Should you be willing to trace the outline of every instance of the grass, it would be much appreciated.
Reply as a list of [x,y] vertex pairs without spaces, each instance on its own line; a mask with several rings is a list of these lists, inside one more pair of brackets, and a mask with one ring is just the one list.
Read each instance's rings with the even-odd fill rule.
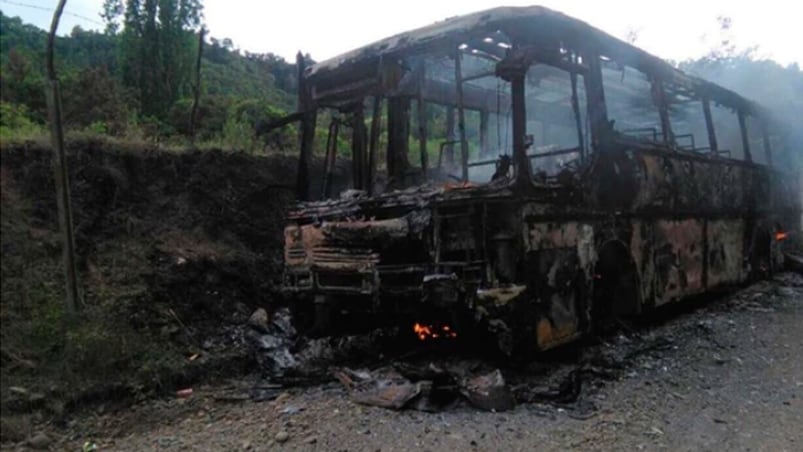
[[[231,258],[218,244],[204,242],[206,237],[182,234],[152,236],[148,229],[127,231],[115,219],[101,229],[103,237],[91,237],[91,250],[81,254],[80,278],[85,301],[75,318],[66,318],[64,306],[64,276],[61,265],[60,237],[55,216],[52,188],[35,181],[51,179],[47,135],[17,135],[0,145],[4,154],[0,168],[0,246],[3,254],[0,260],[0,340],[2,344],[1,387],[22,386],[32,393],[47,394],[49,412],[58,413],[66,400],[118,386],[135,397],[144,397],[167,388],[176,376],[187,370],[188,345],[177,340],[174,329],[161,330],[151,323],[176,324],[174,319],[154,308],[161,303],[149,290],[148,277],[155,271],[153,257],[155,239],[201,253]],[[154,148],[153,144],[108,137],[84,131],[70,133],[67,142],[70,149],[93,143],[106,153],[123,152],[139,153]],[[74,204],[76,219],[100,214],[87,211],[86,201],[80,198],[78,189]],[[5,422],[5,416],[15,414],[4,390],[2,403],[4,424],[13,427],[14,421]],[[72,182],[74,187],[92,182],[77,176]],[[128,206],[108,213],[126,215]],[[169,146],[168,151],[181,152],[182,148]],[[72,169],[79,173],[87,169],[83,165]],[[131,320],[138,316],[146,319],[138,323]],[[31,151],[30,160],[24,156]]]
[[[87,302],[74,319],[66,319],[64,305],[64,278],[61,266],[58,233],[52,226],[37,226],[30,199],[20,193],[8,171],[4,169],[2,176],[2,213],[0,223],[3,257],[1,262],[2,280],[2,301],[0,311],[4,357],[15,357],[2,365],[2,387],[18,385],[35,392],[78,392],[112,381],[138,381],[144,378],[153,379],[152,369],[164,367],[179,354],[162,344],[146,340],[131,327],[126,317],[130,303],[145,292],[145,284],[138,275],[144,273],[147,263],[142,247],[123,240],[100,253],[84,279]],[[130,379],[120,374],[133,371]],[[32,365],[21,365],[24,360]]]

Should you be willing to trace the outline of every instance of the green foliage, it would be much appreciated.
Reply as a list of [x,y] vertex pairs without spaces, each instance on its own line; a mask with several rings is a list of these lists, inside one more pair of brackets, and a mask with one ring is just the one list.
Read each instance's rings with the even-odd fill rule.
[[[128,2],[110,0],[105,2],[102,14],[109,26],[104,34],[75,28],[69,37],[56,38],[57,69],[62,87],[66,129],[93,134],[104,132],[110,135],[179,143],[187,141],[192,100],[190,94],[198,38],[190,29],[198,25],[200,2],[143,0]],[[203,51],[201,88],[202,92],[196,119],[197,140],[221,142],[223,135],[235,138],[235,130],[252,127],[239,142],[250,140],[256,127],[295,109],[296,70],[294,65],[273,54],[260,55],[239,51],[229,39],[210,38]],[[26,137],[42,130],[47,118],[45,98],[44,55],[46,32],[0,13],[0,101],[24,108],[25,115],[34,125],[20,122],[19,131],[4,127],[3,136]],[[291,126],[258,138],[259,147],[283,148],[296,145],[295,129]],[[160,45],[157,53],[145,51],[154,39],[172,39],[173,46]],[[147,26],[154,26],[151,36],[145,33]],[[177,63],[166,68],[165,58]],[[156,22],[149,25],[149,17],[156,17]],[[223,130],[228,121],[228,136]]]
[[30,118],[26,105],[20,105],[4,102],[0,102],[0,127],[4,127],[13,129],[30,127],[34,125],[33,121]]
[[[227,118],[232,99],[228,97],[219,95],[211,95],[201,97],[196,114],[196,137],[200,140],[208,140],[217,135],[222,131]],[[189,125],[193,100],[190,98],[182,98],[172,106],[167,119],[167,123],[178,133],[182,135],[189,135],[190,130]]]
[[40,135],[44,133],[44,128],[33,120],[30,113],[25,105],[14,104],[5,102],[0,102],[0,140],[15,140],[32,138]]
[[2,66],[2,71],[0,77],[0,101],[20,105],[24,105],[31,119],[42,124],[47,116],[46,103],[44,95],[45,91],[45,81],[41,72],[35,70],[28,52],[11,49],[7,55],[7,59]]
[[104,66],[83,69],[72,79],[65,82],[62,91],[65,127],[80,129],[95,125],[96,129],[100,124],[105,131],[114,135],[120,135],[125,131],[130,115],[129,105],[136,105],[127,91],[126,92],[117,79],[112,76]]
[[129,0],[122,9],[122,0],[110,0],[104,4],[104,15],[110,22],[113,18],[113,13],[123,11],[123,28],[119,50],[122,76],[124,84],[134,90],[143,114],[164,119],[173,103],[183,95],[189,94],[196,41],[194,31],[200,24],[202,6],[199,0]]
[[[281,78],[277,78],[276,73],[281,77],[286,77],[285,72],[295,72],[295,68],[281,59],[272,58],[269,53],[266,60],[260,56],[248,54],[244,57],[232,50],[228,50],[215,44],[217,41],[213,39],[211,44],[203,51],[206,56],[202,63],[202,87],[205,95],[229,95],[241,98],[251,98],[264,100],[275,106],[284,110],[292,110],[295,105],[295,83],[280,82]],[[285,91],[284,86],[287,86],[294,91]]]
[[220,137],[220,143],[222,147],[240,151],[245,151],[250,153],[254,153],[260,148],[253,128],[249,123],[245,114],[241,114],[239,117],[235,116],[229,116],[224,125]]

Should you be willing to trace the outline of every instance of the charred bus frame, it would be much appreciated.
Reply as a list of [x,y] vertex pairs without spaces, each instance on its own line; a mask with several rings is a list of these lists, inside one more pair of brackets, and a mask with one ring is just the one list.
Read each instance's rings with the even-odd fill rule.
[[[685,74],[656,57],[580,21],[548,9],[535,7],[493,9],[451,19],[389,38],[307,68],[299,55],[299,112],[291,118],[300,121],[299,199],[310,199],[309,171],[318,113],[331,111],[320,201],[304,201],[291,212],[285,234],[285,292],[295,297],[295,306],[308,308],[321,328],[332,312],[363,311],[387,317],[432,310],[469,313],[462,318],[495,331],[503,351],[543,350],[579,337],[602,318],[639,312],[692,295],[766,275],[781,264],[783,240],[801,232],[798,178],[771,166],[773,161],[796,150],[783,148],[768,111],[721,86]],[[352,188],[337,198],[330,198],[341,128],[350,128]],[[378,166],[384,160],[386,180],[380,185]],[[437,127],[432,110],[444,113]]]

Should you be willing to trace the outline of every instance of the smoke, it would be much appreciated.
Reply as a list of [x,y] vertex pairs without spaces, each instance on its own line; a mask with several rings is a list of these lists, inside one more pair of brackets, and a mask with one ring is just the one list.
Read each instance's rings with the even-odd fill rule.
[[773,153],[773,165],[786,170],[799,171],[803,168],[803,128],[799,127],[800,120],[803,116],[803,73],[796,63],[785,67],[771,60],[755,60],[748,54],[722,58],[705,58],[698,60],[685,62],[680,65],[681,69],[732,90],[747,98],[756,102],[771,112],[772,123],[771,134]]
[[[699,60],[685,62],[680,65],[681,69],[730,89],[759,104],[769,111],[772,122],[770,137],[773,162],[773,167],[789,172],[798,172],[799,203],[803,206],[803,129],[800,124],[803,113],[803,73],[797,63],[784,67],[772,60],[754,58],[751,52],[736,54],[732,51],[730,55],[720,56],[713,55]],[[803,213],[799,223],[803,226]]]

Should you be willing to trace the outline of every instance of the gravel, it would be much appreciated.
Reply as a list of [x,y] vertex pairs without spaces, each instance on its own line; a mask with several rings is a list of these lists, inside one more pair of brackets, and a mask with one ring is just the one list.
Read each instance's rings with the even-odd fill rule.
[[[803,282],[803,276],[784,274],[711,301],[699,301],[665,312],[662,320],[653,320],[593,343],[563,349],[523,370],[502,369],[511,385],[552,386],[581,365],[616,368],[613,378],[584,377],[576,401],[519,404],[511,412],[495,413],[480,411],[464,403],[441,413],[398,411],[354,404],[340,385],[334,382],[303,388],[289,388],[274,401],[223,401],[214,397],[232,386],[199,386],[188,399],[153,400],[104,415],[85,413],[69,421],[66,429],[46,425],[54,450],[78,450],[85,441],[95,442],[100,450],[386,450],[562,450],[571,449],[612,450],[673,449],[696,450],[803,450]],[[231,384],[243,386],[254,383],[241,381]]]

